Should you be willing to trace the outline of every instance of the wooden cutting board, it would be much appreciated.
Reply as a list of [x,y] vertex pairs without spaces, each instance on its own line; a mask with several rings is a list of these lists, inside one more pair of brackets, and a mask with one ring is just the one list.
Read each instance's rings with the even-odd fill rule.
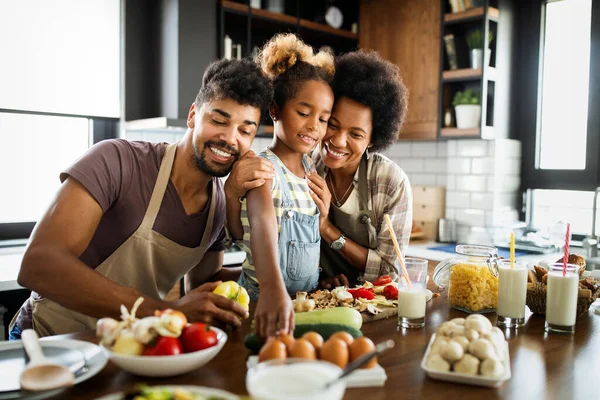
[[375,315],[371,314],[367,312],[362,312],[361,315],[364,323],[370,322],[378,320],[385,319],[391,317],[396,317],[398,313],[398,307],[391,307],[379,306],[378,308],[382,310],[382,312]]

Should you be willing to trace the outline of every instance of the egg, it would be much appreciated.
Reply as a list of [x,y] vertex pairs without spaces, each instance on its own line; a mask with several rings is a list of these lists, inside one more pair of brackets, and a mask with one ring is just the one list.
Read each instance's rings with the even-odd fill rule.
[[321,349],[324,342],[323,338],[319,333],[310,331],[312,332],[310,332],[305,333],[302,337],[302,339],[304,339],[310,342],[318,353],[319,349]]
[[289,357],[316,360],[316,351],[313,345],[307,340],[302,338],[296,340],[291,347],[289,354]]
[[342,339],[336,338],[330,338],[323,344],[319,353],[319,357],[321,360],[330,362],[338,366],[342,369],[346,367],[349,361],[349,349],[346,343]]
[[286,348],[285,344],[281,341],[276,339],[272,339],[267,342],[261,349],[259,353],[259,362],[275,359],[286,359]]
[[291,347],[295,341],[295,339],[292,335],[288,334],[280,334],[276,336],[276,339],[279,340],[285,344],[287,352],[289,353],[291,348]]
[[338,338],[342,340],[349,346],[353,343],[354,339],[352,335],[347,332],[343,331],[340,331],[333,334],[329,337],[329,339],[334,338]]
[[[350,362],[354,361],[359,357],[367,353],[375,350],[375,346],[373,342],[369,338],[365,337],[360,337],[355,339],[352,343],[349,348],[350,352]],[[366,364],[360,368],[366,369],[373,368],[377,363],[377,358],[375,357]]]

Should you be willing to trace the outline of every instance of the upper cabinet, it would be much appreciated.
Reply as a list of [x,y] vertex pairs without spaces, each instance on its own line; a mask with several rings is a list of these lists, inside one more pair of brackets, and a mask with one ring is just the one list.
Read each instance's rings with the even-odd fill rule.
[[440,61],[440,52],[441,4],[439,0],[360,0],[360,17],[359,44],[361,48],[377,50],[382,56],[399,66],[405,83],[409,90],[409,103],[407,117],[399,136],[399,140],[437,140],[439,125]]

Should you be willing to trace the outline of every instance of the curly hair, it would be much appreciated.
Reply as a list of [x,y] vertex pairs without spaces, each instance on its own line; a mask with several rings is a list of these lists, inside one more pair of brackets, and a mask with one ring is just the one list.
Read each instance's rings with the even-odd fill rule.
[[336,99],[346,97],[370,108],[372,112],[372,120],[373,128],[371,142],[373,151],[380,151],[389,147],[397,138],[407,113],[408,91],[404,84],[397,66],[381,57],[376,51],[370,51],[359,50],[342,55],[336,59],[336,72],[332,88]]
[[206,69],[202,79],[202,85],[196,97],[195,102],[197,106],[214,99],[230,98],[243,105],[249,105],[261,109],[261,117],[265,115],[272,102],[273,96],[273,85],[270,79],[266,77],[253,61],[248,59],[236,60],[221,59],[213,62]]
[[262,69],[265,74],[273,80],[274,88],[274,102],[281,109],[286,101],[295,96],[301,84],[306,81],[315,80],[331,84],[335,70],[335,64],[333,55],[326,51],[320,51],[314,55],[312,47],[306,44],[294,34],[288,33],[284,34],[278,34],[271,38],[256,57],[256,62]]

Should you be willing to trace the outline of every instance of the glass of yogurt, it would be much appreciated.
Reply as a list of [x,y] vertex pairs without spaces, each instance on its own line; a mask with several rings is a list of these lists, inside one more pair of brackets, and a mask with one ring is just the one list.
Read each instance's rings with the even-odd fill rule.
[[342,380],[325,389],[325,384],[337,378],[343,372],[339,367],[331,363],[319,360],[309,360],[293,358],[264,361],[249,369],[246,376],[246,387],[253,400],[298,400],[302,399],[321,400],[341,400],[345,392],[346,382]]
[[563,276],[563,263],[550,264],[547,280],[546,307],[546,315],[545,328],[546,332],[570,333],[574,333],[576,317],[579,279],[579,266],[572,264],[567,264],[567,273]]
[[498,289],[497,326],[505,328],[516,328],[524,325],[525,319],[525,314],[527,287],[527,268],[524,263],[517,261],[514,262],[514,267],[511,267],[509,260],[500,260],[498,266],[498,272],[499,276]]
[[402,269],[397,261],[400,273],[398,283],[398,328],[422,328],[425,324],[426,296],[426,285],[428,261],[424,259],[412,258],[405,258],[404,262],[408,276],[406,276],[402,273]]

